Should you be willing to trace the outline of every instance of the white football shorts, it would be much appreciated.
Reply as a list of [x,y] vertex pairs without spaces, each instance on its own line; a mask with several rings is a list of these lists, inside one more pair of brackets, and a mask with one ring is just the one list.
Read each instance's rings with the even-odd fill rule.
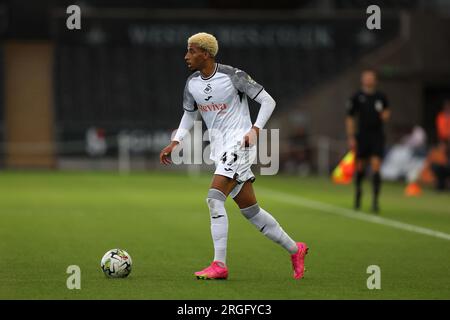
[[255,176],[251,170],[251,167],[254,162],[256,158],[256,145],[248,148],[241,148],[224,152],[222,153],[220,158],[218,162],[216,162],[216,169],[214,174],[228,177],[232,179],[235,179],[238,183],[234,189],[230,192],[230,197],[234,198],[240,191],[244,183],[250,179],[252,183],[255,179]]

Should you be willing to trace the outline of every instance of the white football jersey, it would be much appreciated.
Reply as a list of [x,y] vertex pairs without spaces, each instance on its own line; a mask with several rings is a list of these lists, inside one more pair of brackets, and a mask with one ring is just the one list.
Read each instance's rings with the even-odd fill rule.
[[248,74],[243,71],[233,67],[216,63],[215,72],[209,77],[204,79],[199,71],[194,72],[187,80],[184,91],[183,106],[184,110],[190,112],[199,111],[208,129],[211,149],[211,153],[210,158],[214,161],[218,161],[222,153],[240,145],[245,134],[250,131],[252,124],[249,111],[247,96],[254,100],[263,89],[261,85],[255,82]]

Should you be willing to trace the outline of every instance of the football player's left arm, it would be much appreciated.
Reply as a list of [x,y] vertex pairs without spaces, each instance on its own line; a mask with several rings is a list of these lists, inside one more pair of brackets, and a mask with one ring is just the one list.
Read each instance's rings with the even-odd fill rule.
[[259,130],[264,128],[264,127],[271,116],[275,108],[276,104],[275,100],[262,88],[261,92],[253,99],[261,105],[258,114],[257,118],[253,126],[251,131],[244,136],[244,140],[243,142],[245,147],[251,146],[256,144],[256,141],[259,134]]

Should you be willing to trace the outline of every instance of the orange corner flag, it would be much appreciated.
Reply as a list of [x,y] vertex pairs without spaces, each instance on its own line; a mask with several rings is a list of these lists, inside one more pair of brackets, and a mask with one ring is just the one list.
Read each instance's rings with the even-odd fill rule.
[[354,151],[349,151],[343,158],[339,163],[332,173],[332,179],[334,183],[341,184],[347,184],[351,183],[353,175],[355,168],[355,155]]

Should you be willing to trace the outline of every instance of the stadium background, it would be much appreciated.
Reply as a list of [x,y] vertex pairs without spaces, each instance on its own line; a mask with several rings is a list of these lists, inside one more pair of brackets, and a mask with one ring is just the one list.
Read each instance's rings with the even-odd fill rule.
[[[134,137],[133,150],[137,151],[131,165],[142,168],[159,169],[155,156],[167,140],[167,134],[176,128],[181,113],[181,92],[189,72],[184,66],[185,40],[188,35],[201,30],[209,30],[217,35],[221,45],[218,60],[242,68],[263,84],[279,103],[269,127],[282,128],[282,155],[289,152],[289,137],[298,133],[305,146],[304,166],[312,172],[327,173],[345,151],[345,101],[357,87],[360,68],[371,67],[379,71],[381,86],[395,108],[387,130],[388,143],[392,145],[413,125],[423,125],[431,143],[436,141],[434,120],[443,100],[449,94],[448,21],[446,1],[410,1],[380,2],[382,10],[382,30],[367,30],[366,23],[368,1],[298,1],[261,5],[249,1],[247,6],[231,1],[150,2],[90,1],[80,2],[82,13],[82,30],[68,30],[66,25],[68,1],[7,1],[1,8],[1,32],[2,36],[1,67],[2,76],[0,132],[2,137],[2,168],[45,168],[68,169],[80,167],[117,168],[117,134],[127,132]],[[92,159],[86,151],[86,133],[89,128],[97,128],[107,139],[106,153]],[[258,110],[253,104],[253,115]]]
[[[437,142],[435,120],[445,98],[450,98],[450,2],[441,0],[366,1],[352,0],[290,1],[280,0],[275,2],[215,0],[167,1],[0,1],[0,182],[3,202],[0,206],[5,250],[12,244],[24,249],[11,233],[15,230],[26,238],[35,232],[19,227],[26,223],[18,213],[34,213],[28,218],[36,224],[45,223],[46,234],[35,234],[36,248],[45,243],[52,246],[56,239],[45,238],[60,228],[67,234],[71,234],[60,217],[42,221],[39,216],[62,210],[69,212],[85,200],[85,213],[97,218],[97,211],[119,217],[114,196],[150,202],[160,197],[179,210],[183,205],[165,195],[164,190],[182,193],[187,183],[193,183],[199,204],[188,203],[186,207],[204,213],[203,200],[211,167],[186,165],[164,168],[159,165],[158,152],[166,145],[182,114],[182,92],[188,72],[183,60],[188,35],[205,30],[216,35],[220,44],[218,61],[241,68],[262,84],[277,102],[277,108],[269,123],[269,128],[280,128],[281,172],[274,180],[279,189],[300,187],[299,194],[342,207],[350,207],[352,190],[349,186],[334,190],[328,175],[346,152],[345,107],[347,98],[357,89],[361,70],[368,67],[378,70],[381,89],[387,94],[393,113],[386,128],[388,147],[395,145],[415,124],[423,127],[427,135],[427,149]],[[431,187],[418,199],[403,198],[404,176],[399,181],[386,187],[383,216],[450,233],[448,194],[436,195]],[[390,298],[417,297],[448,298],[449,278],[438,280],[449,268],[438,264],[440,258],[449,259],[448,240],[435,239],[436,244],[435,278],[430,290],[399,288],[397,293],[384,296]],[[22,291],[20,279],[23,265],[17,269],[18,282],[5,284],[10,290],[0,291],[1,298],[28,297],[71,297],[67,290],[51,294],[37,285]],[[290,286],[284,295],[280,291],[253,293],[249,287],[245,298],[358,297],[371,298],[356,290],[342,296],[332,290],[297,296]],[[366,9],[371,3],[381,6],[382,30],[368,30]],[[73,3],[81,7],[81,30],[68,30],[66,8]],[[171,211],[159,203],[155,220],[146,221],[155,234],[166,227],[159,214]],[[166,293],[153,293],[128,297],[152,297],[187,298],[193,292],[180,290],[180,295]],[[87,224],[73,227],[94,242],[99,231]],[[89,261],[96,265],[98,258],[115,242],[103,240]],[[403,231],[384,243],[385,247],[400,245]],[[300,223],[328,223],[324,217],[299,219]],[[88,191],[96,194],[103,192],[91,208]],[[99,228],[105,235],[107,226],[114,230],[121,227],[109,222]],[[208,240],[208,226],[202,223],[198,230]],[[185,172],[197,172],[197,180],[186,180]],[[224,297],[241,298],[237,292],[225,290]],[[349,227],[348,231],[363,237],[363,229]],[[124,204],[120,210],[133,217],[132,209]],[[263,186],[273,186],[269,177],[261,179]],[[138,231],[130,227],[124,233],[134,237]],[[252,102],[250,107],[254,118],[259,107]],[[64,256],[62,243],[55,251]],[[203,294],[195,292],[192,297],[204,298]],[[374,229],[376,237],[386,235]],[[197,221],[208,222],[204,215]],[[156,253],[146,259],[157,259]],[[123,296],[111,294],[112,299]]]

